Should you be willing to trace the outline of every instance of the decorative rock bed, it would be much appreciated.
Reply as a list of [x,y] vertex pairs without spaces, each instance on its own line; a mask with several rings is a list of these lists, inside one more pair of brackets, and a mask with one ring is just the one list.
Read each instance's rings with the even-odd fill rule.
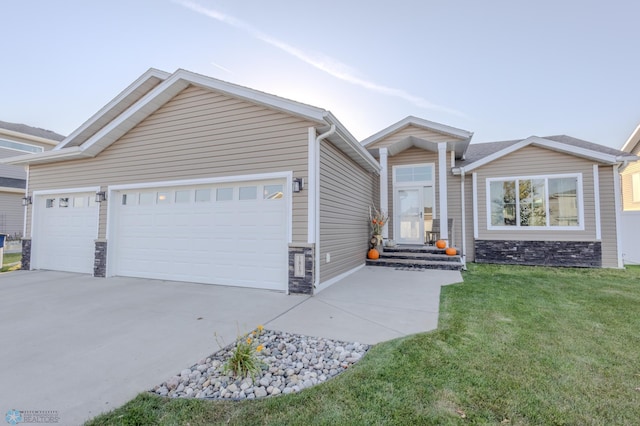
[[264,330],[255,340],[265,348],[256,357],[264,364],[260,373],[252,378],[237,378],[223,371],[223,365],[230,355],[235,346],[235,342],[199,362],[193,366],[152,389],[153,393],[163,396],[234,400],[252,399],[296,392],[323,382],[339,374],[357,362],[369,349],[369,345],[339,341],[268,330]]

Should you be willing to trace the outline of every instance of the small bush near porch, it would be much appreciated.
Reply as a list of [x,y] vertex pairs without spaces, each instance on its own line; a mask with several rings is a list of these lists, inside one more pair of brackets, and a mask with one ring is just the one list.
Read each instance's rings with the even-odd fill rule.
[[440,327],[437,331],[396,340],[375,346],[354,368],[323,385],[292,395],[238,403],[226,403],[192,400],[168,400],[144,394],[109,415],[99,417],[89,424],[378,424],[501,424],[524,425],[557,424],[637,424],[640,414],[640,267],[618,270],[560,269],[487,265],[471,265],[463,283],[445,287],[442,292]]

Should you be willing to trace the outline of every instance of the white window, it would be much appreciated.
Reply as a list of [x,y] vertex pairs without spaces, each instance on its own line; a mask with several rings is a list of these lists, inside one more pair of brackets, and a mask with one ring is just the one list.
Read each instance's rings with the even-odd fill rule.
[[487,206],[488,228],[494,230],[509,228],[569,230],[583,229],[582,186],[581,175],[553,175],[549,176],[540,176],[487,179]]
[[11,141],[3,139],[0,139],[0,147],[30,153],[35,153],[42,152],[43,148],[39,146],[24,143],[20,142]]
[[84,207],[84,205],[85,197],[74,197],[73,202],[73,207],[76,208],[80,208]]
[[207,202],[211,201],[211,190],[209,189],[197,189],[195,192],[195,199],[196,203],[201,202]]
[[175,203],[189,203],[191,200],[191,191],[189,190],[177,190],[175,193]]
[[63,198],[60,198],[59,201],[59,207],[63,208],[67,208],[69,205],[69,198],[65,198],[67,197]]
[[46,208],[54,208],[55,204],[55,198],[51,199],[46,199]]
[[145,193],[140,193],[139,198],[139,204],[142,205],[150,205],[154,204],[155,198],[155,193],[149,192],[143,192]]
[[239,190],[239,200],[253,200],[257,199],[257,187],[255,186],[250,186],[246,187],[240,187]]
[[632,201],[635,203],[640,202],[640,172],[638,173],[634,173],[630,176],[632,176]]
[[395,182],[396,184],[409,183],[414,183],[418,182],[423,183],[433,181],[433,164],[419,164],[421,165],[401,166],[394,166]]
[[279,199],[283,198],[283,184],[274,184],[272,185],[264,185],[263,192],[263,198],[268,200]]
[[158,192],[157,195],[157,204],[169,204],[170,202],[170,197],[169,192]]
[[229,201],[233,200],[233,188],[217,188],[216,191],[216,201]]

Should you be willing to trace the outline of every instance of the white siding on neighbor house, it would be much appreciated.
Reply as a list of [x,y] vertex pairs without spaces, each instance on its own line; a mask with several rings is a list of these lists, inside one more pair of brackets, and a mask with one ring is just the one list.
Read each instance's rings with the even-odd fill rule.
[[[6,164],[0,164],[0,177],[10,178],[15,179],[26,179],[26,174],[24,166],[18,166]],[[0,159],[12,157],[25,154],[25,152],[7,149],[0,148]]]
[[[370,236],[369,217],[369,206],[375,206],[378,199],[379,176],[364,170],[345,155],[329,142],[321,141],[320,153],[320,282],[324,282],[339,275],[364,264]],[[325,261],[328,253],[330,257],[330,262]]]
[[0,192],[0,205],[2,208],[0,211],[0,233],[11,235],[23,233],[24,207],[22,205],[22,200],[23,194],[17,194],[4,192]]
[[[593,174],[593,162],[588,160],[538,147],[528,146],[483,166],[476,170],[478,179],[476,206],[478,214],[478,232],[480,240],[514,240],[537,241],[547,240],[554,241],[594,241],[596,237]],[[489,230],[487,226],[487,204],[486,183],[488,178],[503,178],[525,176],[535,176],[559,174],[577,174],[582,173],[584,230],[532,230],[521,228],[507,227],[503,230]],[[613,186],[601,186],[601,192],[613,192]]]
[[[640,199],[634,201],[633,192],[634,194],[633,175],[637,174],[640,175],[640,161],[629,164],[622,172],[621,176],[622,202],[624,211],[640,211]],[[639,187],[636,191],[640,191]]]
[[[110,185],[156,182],[289,171],[293,171],[293,177],[308,180],[307,160],[308,128],[316,124],[304,119],[212,91],[190,86],[176,96],[95,158],[31,166],[29,186],[31,191],[36,190],[80,187],[98,185],[104,190]],[[307,190],[293,195],[293,241],[307,241]],[[107,203],[101,203],[99,238],[106,238],[106,219]]]
[[621,226],[623,230],[622,235],[622,252],[623,260],[625,264],[633,265],[640,264],[640,211],[624,211],[621,215]]

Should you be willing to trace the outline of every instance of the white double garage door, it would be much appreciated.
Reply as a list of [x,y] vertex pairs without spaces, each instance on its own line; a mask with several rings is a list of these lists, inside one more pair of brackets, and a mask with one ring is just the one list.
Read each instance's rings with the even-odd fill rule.
[[[290,196],[286,179],[193,185],[113,190],[108,195],[107,232],[108,239],[107,262],[108,275],[137,277],[282,290],[287,289]],[[100,206],[95,200],[95,192],[37,193],[34,203],[34,228],[32,240],[32,268],[88,273],[93,273],[95,244],[98,233]]]

